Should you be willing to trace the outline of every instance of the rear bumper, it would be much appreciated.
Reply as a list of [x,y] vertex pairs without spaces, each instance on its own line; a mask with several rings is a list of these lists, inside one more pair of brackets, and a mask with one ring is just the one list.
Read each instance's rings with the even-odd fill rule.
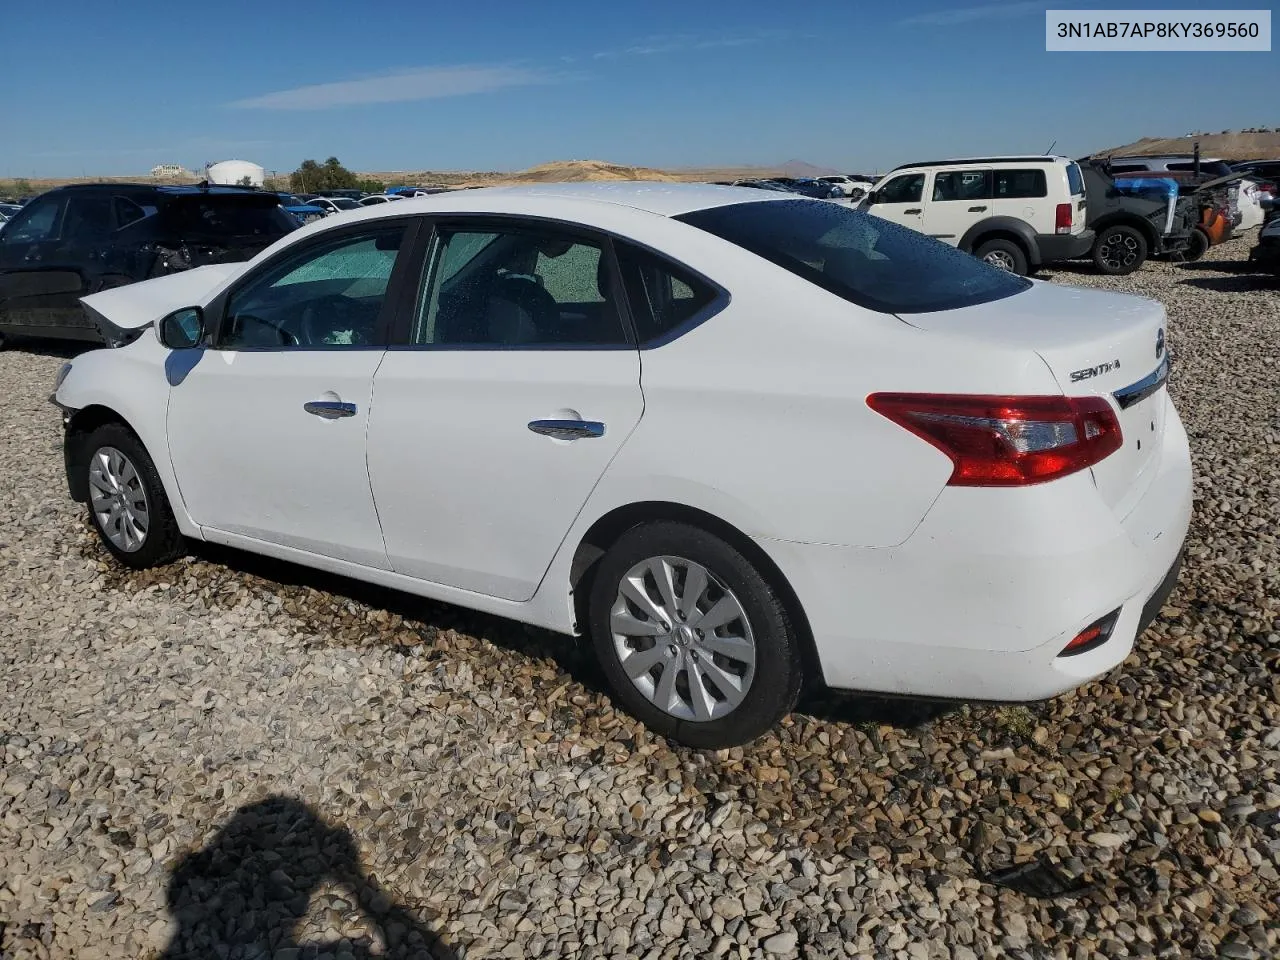
[[1041,262],[1046,263],[1083,257],[1089,254],[1094,244],[1095,232],[1089,229],[1077,234],[1037,234],[1036,240]]
[[[1055,482],[1014,490],[947,488],[911,537],[896,547],[871,549],[760,540],[794,588],[809,622],[826,684],[835,688],[911,696],[1004,702],[1040,700],[1069,690],[1121,664],[1176,582],[1178,562],[1191,515],[1191,462],[1185,430],[1170,405],[1161,464],[1143,496],[1122,520],[1100,498],[1088,471]],[[1118,609],[1120,614],[1107,642],[1069,658],[1058,654],[1084,627]]]

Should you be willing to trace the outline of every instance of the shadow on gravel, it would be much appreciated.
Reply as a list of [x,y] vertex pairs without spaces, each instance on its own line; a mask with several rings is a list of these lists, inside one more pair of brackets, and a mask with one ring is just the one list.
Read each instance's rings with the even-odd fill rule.
[[820,690],[805,695],[797,706],[795,713],[826,722],[884,725],[904,730],[919,728],[959,710],[961,704],[885,697]]
[[1243,293],[1265,291],[1274,291],[1280,288],[1280,278],[1269,274],[1243,274],[1237,271],[1231,271],[1235,275],[1220,277],[1194,277],[1178,281],[1179,286],[1189,286],[1211,291],[1226,293]]
[[41,340],[12,337],[5,340],[4,348],[6,352],[20,352],[25,354],[66,359],[72,359],[89,350],[101,348],[102,344],[71,340]]
[[[356,843],[347,829],[328,825],[304,803],[286,796],[275,796],[238,810],[206,847],[182,860],[175,870],[167,891],[168,908],[178,928],[160,960],[206,960],[213,957],[291,956],[303,960],[386,957],[398,960],[454,960],[457,954],[402,907],[394,903],[361,868]],[[299,928],[308,915],[311,898],[322,886],[343,891],[330,899],[329,916],[337,912],[343,926],[378,931],[382,950],[369,935],[344,936],[335,929],[326,931],[327,942],[298,941]],[[340,898],[346,906],[333,903]]]
[[[421,642],[432,643],[437,633],[453,630],[530,658],[551,658],[565,673],[591,693],[607,693],[607,684],[589,648],[573,638],[518,622],[275,559],[209,543],[191,543],[194,558],[245,575],[256,577],[288,589],[318,591],[403,618],[405,627],[420,635]],[[330,624],[322,617],[309,624],[317,634],[328,635]],[[292,616],[308,619],[301,611],[291,611]],[[382,645],[393,649],[397,644],[390,641]]]

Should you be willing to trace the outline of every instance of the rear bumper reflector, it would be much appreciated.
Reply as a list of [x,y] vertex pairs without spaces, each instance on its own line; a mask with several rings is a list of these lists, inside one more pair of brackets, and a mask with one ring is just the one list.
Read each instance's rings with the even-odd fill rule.
[[1079,655],[1101,646],[1110,638],[1120,613],[1118,608],[1105,616],[1095,621],[1076,635],[1057,656],[1062,657]]

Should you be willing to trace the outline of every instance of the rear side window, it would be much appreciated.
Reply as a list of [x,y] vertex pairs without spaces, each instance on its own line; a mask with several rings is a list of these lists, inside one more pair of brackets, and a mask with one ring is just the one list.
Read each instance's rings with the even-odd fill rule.
[[679,332],[682,327],[693,320],[719,297],[717,289],[685,269],[664,258],[616,240],[615,248],[640,346],[652,346]]
[[685,214],[675,218],[736,244],[842,298],[872,310],[887,313],[918,313],[953,309],[1003,299],[1030,288],[1031,282],[989,265],[954,248],[905,227],[847,207],[818,200],[798,199],[734,204]]
[[1067,165],[1067,177],[1071,196],[1079,196],[1085,194],[1085,187],[1080,167],[1075,163],[1071,163]]
[[113,199],[116,227],[121,228],[144,218],[147,214],[143,208],[128,198],[122,197],[117,197]]
[[1015,169],[995,170],[994,175],[994,194],[996,199],[1029,198],[1039,198],[1047,196],[1047,183],[1045,170],[1038,169]]
[[959,170],[955,171],[938,172],[935,176],[932,201],[959,201],[989,199],[992,195],[992,185],[991,172],[982,170]]

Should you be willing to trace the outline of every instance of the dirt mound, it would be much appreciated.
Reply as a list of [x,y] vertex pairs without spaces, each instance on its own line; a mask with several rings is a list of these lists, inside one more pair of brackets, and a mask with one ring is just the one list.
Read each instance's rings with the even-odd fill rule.
[[1191,153],[1197,140],[1203,157],[1239,161],[1258,159],[1280,159],[1280,129],[1272,131],[1236,132],[1191,135],[1168,138],[1147,137],[1126,145],[1095,151],[1094,156],[1121,156],[1132,155],[1147,156],[1174,153]]
[[510,181],[527,183],[538,182],[568,182],[622,180],[643,180],[672,181],[678,178],[656,169],[591,160],[574,160],[545,163],[510,175]]

